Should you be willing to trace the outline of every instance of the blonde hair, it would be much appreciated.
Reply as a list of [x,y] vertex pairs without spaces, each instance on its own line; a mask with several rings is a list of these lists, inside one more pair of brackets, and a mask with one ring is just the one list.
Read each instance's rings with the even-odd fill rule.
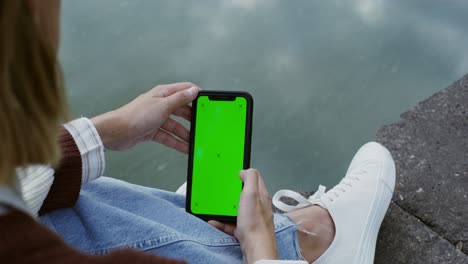
[[12,182],[16,167],[32,164],[46,164],[56,162],[60,155],[57,140],[59,126],[67,117],[67,107],[60,68],[58,64],[56,52],[51,42],[35,22],[33,16],[26,7],[24,1],[9,0],[0,2],[0,184],[6,184]]

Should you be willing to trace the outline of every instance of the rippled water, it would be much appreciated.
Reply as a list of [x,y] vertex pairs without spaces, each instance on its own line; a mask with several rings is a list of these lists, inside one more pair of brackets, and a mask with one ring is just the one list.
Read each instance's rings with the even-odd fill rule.
[[[381,126],[398,120],[400,114],[468,72],[468,2],[427,0],[409,1],[359,0],[353,1],[283,0],[193,1],[171,0],[159,1],[69,0],[63,2],[61,59],[63,64],[73,112],[76,116],[92,116],[118,107],[157,84],[189,80],[206,89],[221,89],[244,90],[252,94],[255,100],[252,160],[252,166],[261,171],[271,192],[284,188],[309,191],[317,188],[318,184],[332,186],[343,176],[351,158],[361,144],[375,139],[375,131]],[[186,179],[186,156],[156,144],[149,143],[126,152],[107,152],[107,164],[106,175],[145,185],[174,190]]]

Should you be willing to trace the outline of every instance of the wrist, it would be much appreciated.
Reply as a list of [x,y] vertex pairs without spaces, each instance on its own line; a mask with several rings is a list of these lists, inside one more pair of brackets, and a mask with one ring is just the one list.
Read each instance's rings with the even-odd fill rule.
[[265,236],[252,237],[247,241],[241,243],[241,249],[244,257],[245,263],[252,264],[259,260],[264,259],[273,260],[278,259],[278,256],[276,242],[276,238],[273,234],[273,237]]
[[120,119],[118,114],[115,113],[115,111],[111,111],[92,118],[91,121],[96,128],[101,139],[105,149],[115,150],[119,150],[119,144],[122,140],[121,139],[125,137],[125,133],[127,133],[127,129],[125,127],[125,123]]

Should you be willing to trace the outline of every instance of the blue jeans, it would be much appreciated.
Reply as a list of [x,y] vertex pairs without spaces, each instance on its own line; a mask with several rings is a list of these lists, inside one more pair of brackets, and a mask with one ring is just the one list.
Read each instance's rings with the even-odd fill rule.
[[[101,177],[83,186],[79,199],[75,207],[52,212],[41,217],[41,221],[55,231],[74,247],[84,252],[92,254],[103,254],[119,248],[131,248],[173,258],[183,259],[191,263],[242,263],[242,256],[239,243],[235,238],[212,227],[204,221],[185,212],[185,196],[166,191],[132,184],[111,178]],[[289,217],[279,214],[275,214],[274,219],[279,255],[281,259],[297,260],[302,259],[297,234],[297,226]]]

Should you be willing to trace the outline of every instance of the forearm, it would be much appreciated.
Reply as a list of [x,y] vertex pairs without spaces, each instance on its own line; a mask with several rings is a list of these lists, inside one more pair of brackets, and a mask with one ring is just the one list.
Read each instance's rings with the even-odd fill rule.
[[54,179],[47,196],[42,205],[39,212],[39,215],[55,210],[74,206],[78,198],[83,178],[82,171],[82,164],[80,152],[74,138],[72,136],[64,127],[59,135],[59,142],[62,153],[61,159],[55,169],[53,177]]
[[43,214],[58,209],[74,206],[78,198],[81,187],[81,185],[102,175],[105,167],[104,154],[104,148],[102,142],[96,129],[91,122],[91,121],[85,118],[80,118],[64,125],[65,129],[63,129],[59,142],[62,150],[62,159],[55,170],[54,177],[54,182],[45,201],[38,214]]
[[55,168],[45,165],[35,165],[17,169],[18,182],[22,195],[23,199],[33,214],[44,213],[54,209],[72,206],[75,202],[78,196],[80,188],[82,175],[82,166],[80,153],[74,139],[66,129],[62,128],[59,134],[58,142],[61,150],[62,156],[60,160]]
[[40,214],[46,213],[52,210],[74,206],[78,197],[81,185],[102,175],[105,167],[103,146],[97,131],[89,120],[85,118],[80,118],[64,125],[61,132],[58,140],[62,153],[62,157],[58,164],[54,168],[45,165],[31,166],[24,169],[17,169],[19,183],[23,198],[30,209],[36,214],[40,209]]
[[[277,247],[276,243],[276,239],[273,232],[273,237],[267,236],[269,235],[252,238],[248,241],[244,241],[241,245],[241,249],[243,253],[244,263],[250,264],[254,263],[258,260],[266,259],[270,260],[274,260],[278,259]],[[265,234],[269,234],[269,232],[265,232]]]

